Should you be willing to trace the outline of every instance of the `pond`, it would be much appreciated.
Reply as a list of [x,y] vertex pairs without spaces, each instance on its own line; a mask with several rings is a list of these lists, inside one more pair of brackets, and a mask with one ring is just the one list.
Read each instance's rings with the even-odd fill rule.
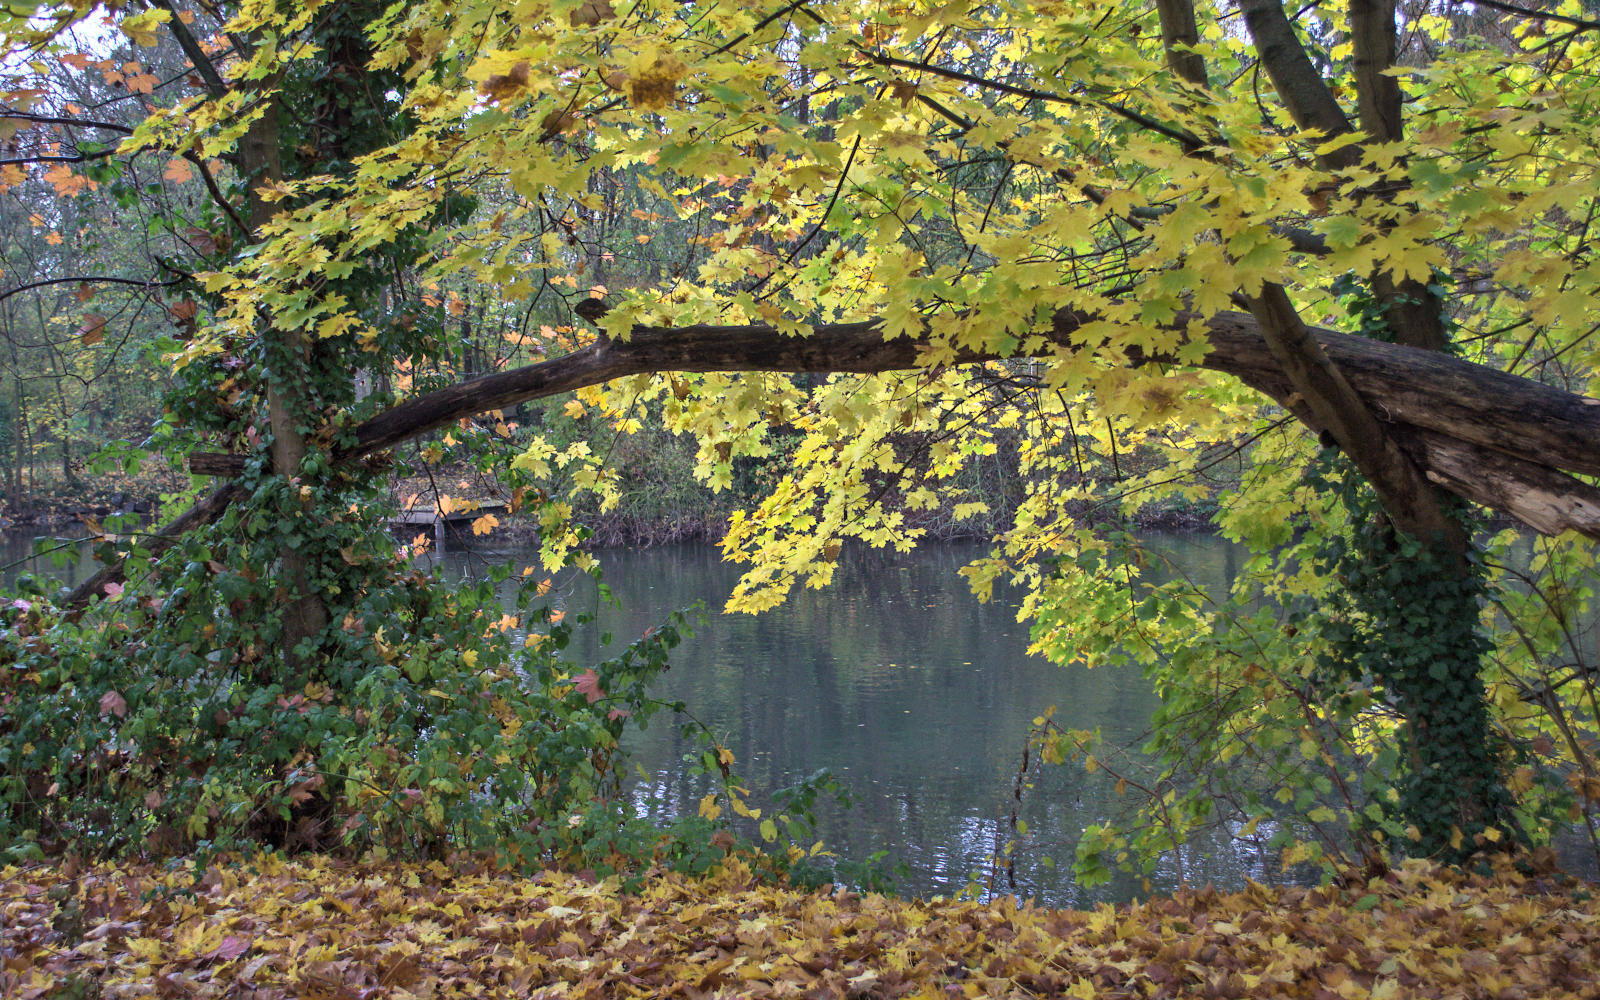
[[[852,808],[820,808],[818,837],[840,857],[858,861],[884,850],[886,864],[904,862],[910,873],[901,888],[921,895],[958,893],[972,881],[988,884],[996,851],[1009,838],[1014,786],[1031,720],[1053,705],[1059,722],[1070,728],[1100,728],[1112,743],[1140,745],[1157,701],[1138,671],[1055,666],[1027,654],[1028,636],[1007,593],[984,605],[973,598],[956,570],[984,551],[976,545],[937,545],[909,554],[846,550],[831,588],[796,592],[784,605],[758,616],[717,614],[739,575],[711,546],[682,546],[602,552],[605,575],[619,606],[600,606],[591,581],[568,580],[567,607],[598,614],[568,652],[579,664],[603,657],[597,634],[604,629],[626,642],[677,609],[705,600],[709,619],[677,651],[658,691],[665,700],[680,700],[738,757],[734,770],[756,794],[751,804],[771,809],[765,794],[826,768],[853,793]],[[1070,766],[1050,768],[1024,797],[1020,814],[1032,833],[1015,869],[1018,890],[1056,905],[1080,905],[1145,893],[1141,880],[1129,878],[1087,893],[1068,872],[1077,832],[1120,806],[1109,779]],[[631,741],[634,794],[641,807],[657,816],[693,814],[706,787],[692,779],[684,759],[698,746],[665,716]],[[1198,581],[1224,587],[1243,555],[1228,542],[1209,536],[1165,535],[1146,539]],[[1184,871],[1190,881],[1235,885],[1276,875],[1276,862],[1227,843],[1200,845]],[[1175,888],[1178,874],[1169,865],[1151,880],[1154,890]],[[474,575],[479,556],[455,554],[448,559],[460,572]]]
[[[989,884],[996,850],[1009,838],[1014,786],[1031,720],[1053,705],[1059,722],[1071,728],[1100,728],[1111,742],[1132,747],[1142,742],[1156,699],[1138,671],[1057,667],[1026,653],[1029,637],[1004,589],[987,605],[974,599],[956,571],[983,551],[977,545],[932,545],[906,555],[846,549],[831,588],[798,591],[782,606],[758,616],[719,614],[739,572],[709,546],[674,546],[600,553],[616,605],[600,605],[594,581],[575,573],[559,589],[570,610],[595,612],[597,622],[579,632],[569,654],[579,665],[605,657],[598,634],[609,630],[624,643],[679,609],[704,601],[707,619],[677,651],[658,691],[665,701],[681,700],[738,759],[734,769],[753,793],[752,804],[771,810],[769,793],[826,768],[851,793],[855,803],[844,809],[825,799],[817,809],[817,837],[839,858],[860,861],[882,851],[884,867],[905,862],[902,890],[922,895],[958,893],[972,881]],[[1056,905],[1081,905],[1145,893],[1141,880],[1129,878],[1086,892],[1069,875],[1072,847],[1082,827],[1121,806],[1109,780],[1070,766],[1050,768],[1025,796],[1019,814],[1032,833],[1013,870],[1018,890]],[[658,715],[652,726],[630,740],[632,792],[641,809],[657,817],[693,813],[707,787],[691,777],[685,757],[698,747],[668,715]],[[1199,582],[1224,587],[1243,553],[1211,536],[1167,535],[1147,539]],[[1227,843],[1198,845],[1184,872],[1191,881],[1231,885],[1275,875],[1276,863]],[[31,532],[13,531],[0,538],[7,584],[24,569],[75,581],[84,571],[28,558],[36,545]],[[469,577],[507,559],[533,562],[534,552],[451,551],[444,556],[448,570]],[[1167,865],[1151,881],[1155,890],[1174,888],[1178,873]]]

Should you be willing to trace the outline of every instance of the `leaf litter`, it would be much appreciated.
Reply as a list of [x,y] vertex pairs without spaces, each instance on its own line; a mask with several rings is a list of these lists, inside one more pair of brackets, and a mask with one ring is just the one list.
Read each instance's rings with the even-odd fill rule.
[[801,891],[759,879],[736,857],[707,878],[654,874],[626,892],[618,881],[567,872],[515,878],[484,863],[355,863],[316,857],[288,861],[266,856],[177,873],[149,865],[84,867],[70,863],[0,870],[0,996],[22,998],[135,997],[359,1000],[370,997],[780,997],[1377,998],[1594,998],[1600,961],[1600,903],[1586,884],[1495,865],[1490,874],[1466,874],[1413,861],[1379,876],[1318,888],[1250,886],[1232,894],[1205,888],[1092,911],[1055,910],[1010,900],[909,900],[837,889]]

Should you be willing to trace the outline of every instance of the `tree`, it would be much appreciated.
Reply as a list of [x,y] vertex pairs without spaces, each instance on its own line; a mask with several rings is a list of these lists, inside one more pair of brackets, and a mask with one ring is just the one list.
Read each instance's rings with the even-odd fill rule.
[[[140,44],[174,32],[204,86],[153,109],[119,151],[230,158],[253,244],[195,279],[206,300],[203,330],[175,354],[190,400],[178,438],[202,470],[235,476],[139,551],[140,568],[218,518],[268,519],[288,547],[259,567],[297,610],[262,633],[296,683],[313,682],[341,639],[339,538],[309,539],[285,525],[347,508],[369,456],[472,415],[567,391],[624,425],[648,412],[699,438],[703,476],[726,485],[734,457],[767,453],[776,425],[804,431],[791,476],[729,531],[725,551],[752,564],[730,606],[759,611],[797,582],[825,585],[841,539],[907,547],[953,474],[1014,431],[1030,491],[992,556],[967,571],[980,593],[1007,574],[1028,583],[1037,647],[1053,656],[1093,659],[1117,647],[1181,678],[1213,620],[1196,600],[1137,603],[1135,569],[1080,512],[1087,502],[1121,509],[1199,489],[1189,475],[1250,441],[1255,471],[1229,506],[1224,526],[1271,549],[1307,526],[1315,544],[1292,549],[1327,572],[1278,571],[1289,598],[1329,599],[1286,655],[1294,691],[1337,692],[1341,740],[1398,725],[1397,800],[1351,801],[1357,821],[1415,830],[1416,850],[1448,854],[1522,830],[1505,782],[1518,732],[1491,716],[1483,679],[1493,642],[1482,629],[1483,563],[1463,499],[1558,537],[1558,561],[1600,535],[1596,402],[1586,396],[1593,362],[1593,31],[1582,10],[1479,3],[1473,11],[1357,0],[1336,11],[1244,0],[1234,12],[1187,5],[775,3],[768,9],[575,0],[500,6],[439,0],[392,8],[251,0],[208,50],[173,5],[119,16],[121,32]],[[418,364],[440,353],[464,288],[492,289],[508,327],[516,310],[546,319],[548,360],[404,397],[353,398],[348,373]],[[538,507],[549,564],[569,559],[577,541],[554,480],[605,494],[611,472],[593,455],[525,441],[505,474]],[[290,142],[276,132],[329,70],[403,127],[351,150]],[[585,329],[566,313],[586,298],[605,297],[597,339],[566,354],[557,339]],[[98,600],[126,574],[115,564],[73,596]],[[41,30],[10,23],[13,41],[41,46],[74,12]],[[808,391],[786,372],[842,373]],[[1159,460],[1157,471],[1123,474],[1128,454]],[[273,166],[289,149],[307,162],[291,177]],[[206,453],[205,439],[244,444],[229,457]],[[1588,767],[1593,754],[1572,738],[1570,766]],[[18,122],[35,94],[6,97]]]

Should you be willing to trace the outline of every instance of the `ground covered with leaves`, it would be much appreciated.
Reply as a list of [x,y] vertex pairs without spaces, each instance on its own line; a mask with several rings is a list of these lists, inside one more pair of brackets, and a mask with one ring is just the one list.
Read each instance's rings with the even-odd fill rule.
[[1500,869],[1491,876],[1462,875],[1417,864],[1354,884],[1314,889],[1252,887],[1229,895],[1207,889],[1092,911],[1050,910],[1011,902],[917,901],[843,891],[799,892],[756,880],[736,859],[710,878],[651,877],[629,892],[616,882],[560,873],[524,880],[483,868],[260,859],[193,872],[141,867],[48,866],[0,870],[0,997],[164,997],[897,997],[1064,996],[1071,997],[1542,998],[1594,996],[1600,960],[1600,903],[1587,885]]

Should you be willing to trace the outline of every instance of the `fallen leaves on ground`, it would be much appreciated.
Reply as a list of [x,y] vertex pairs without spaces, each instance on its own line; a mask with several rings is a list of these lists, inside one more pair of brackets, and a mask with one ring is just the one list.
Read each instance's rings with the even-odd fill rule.
[[1066,997],[1543,998],[1593,996],[1595,969],[1600,968],[1600,904],[1584,884],[1499,870],[1491,877],[1463,875],[1418,864],[1345,887],[1187,891],[1137,904],[1086,911],[1052,910],[1010,902],[919,901],[841,891],[801,892],[759,881],[736,859],[710,878],[650,877],[637,892],[570,873],[518,879],[481,866],[354,864],[318,858],[288,862],[267,857],[207,868],[200,879],[147,866],[77,868],[60,865],[0,870],[0,997],[472,997]]

